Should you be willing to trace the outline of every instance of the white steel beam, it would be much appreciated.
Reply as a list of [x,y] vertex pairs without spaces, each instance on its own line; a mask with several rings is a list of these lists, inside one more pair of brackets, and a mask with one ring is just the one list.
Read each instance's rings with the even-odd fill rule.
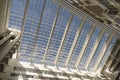
[[8,23],[5,22],[7,16],[6,13],[7,9],[6,11],[7,5],[10,3],[7,4],[8,1],[6,0],[0,0],[0,34],[4,32],[5,32],[6,26],[4,25]]
[[103,34],[104,36],[104,31],[102,31],[99,36],[96,40],[94,45],[90,53],[89,57],[86,62],[85,69],[87,69],[89,65],[89,64],[91,61],[97,49],[100,44]]
[[67,67],[71,57],[73,53],[75,47],[79,38],[79,36],[82,30],[85,20],[85,19],[84,17],[81,21],[79,28],[76,33],[74,40],[72,44],[72,46],[69,52],[69,54],[67,58],[67,60],[65,64],[66,68]]
[[4,37],[4,38],[0,40],[0,46],[6,42],[4,41],[6,41],[13,35],[11,34]]
[[20,33],[16,32],[14,32],[14,36],[16,34],[18,35],[14,38],[16,39],[11,40],[8,42],[7,43],[7,44],[0,48],[0,61],[6,56],[9,51],[17,42],[18,40],[19,42],[20,37]]
[[[30,0],[26,0],[25,10],[24,13],[22,26],[20,38],[20,43],[22,39],[22,37],[24,32],[24,28],[26,23],[26,19],[28,11]],[[18,52],[21,52],[20,51],[21,42],[20,44],[18,50]],[[19,53],[18,54],[17,52],[16,58],[20,59],[19,58]]]
[[10,13],[11,8],[12,0],[5,0],[7,1],[6,8],[6,13],[4,14],[6,14],[4,27],[6,28],[3,30],[7,30],[9,25]]
[[66,35],[70,26],[71,22],[73,18],[73,14],[72,12],[67,23],[65,31],[60,44],[57,54],[56,58],[54,62],[55,66],[57,63],[58,59],[60,55],[61,50],[65,39],[66,37]]
[[95,64],[93,69],[94,69],[95,72],[98,66],[99,66],[100,62],[102,59],[105,53],[108,48],[111,41],[113,37],[113,35],[110,35],[108,39],[107,37],[107,40],[105,41],[107,41],[105,45],[104,45],[98,58]]
[[52,28],[48,42],[46,48],[44,56],[42,62],[44,65],[46,57],[48,51],[49,45],[50,47],[50,42],[52,38],[53,33],[56,25],[59,14],[61,6],[58,6],[58,7],[55,18],[53,23]]
[[42,17],[44,10],[46,2],[46,0],[44,0],[42,11],[40,15],[40,20],[39,21],[37,30],[34,42],[34,44],[31,55],[30,60],[31,63],[32,61],[32,55],[34,54],[34,50],[35,48],[38,35],[40,29],[40,25],[42,20]]
[[75,68],[78,68],[79,65],[83,55],[85,51],[86,50],[89,43],[91,37],[92,37],[95,27],[96,24],[93,24],[91,28],[90,33],[88,34],[86,39],[80,52],[79,55],[78,59],[75,65]]

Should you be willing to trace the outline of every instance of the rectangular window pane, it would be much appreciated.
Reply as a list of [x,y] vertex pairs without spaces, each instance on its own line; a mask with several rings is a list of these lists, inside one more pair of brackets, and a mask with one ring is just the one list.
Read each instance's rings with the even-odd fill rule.
[[91,37],[87,47],[84,53],[80,62],[79,68],[82,69],[86,68],[85,67],[86,62],[89,56],[95,42],[95,41],[97,38],[99,34],[100,30],[99,28],[96,28],[93,33],[92,37]]
[[9,27],[10,28],[14,29],[19,30],[21,31],[22,27],[22,25],[24,13],[25,8],[26,0],[12,0],[12,4],[10,14]]
[[98,47],[95,53],[94,54],[92,59],[89,65],[89,70],[93,70],[94,64],[96,63],[97,57],[98,59],[100,52],[101,54],[101,49],[102,49],[108,37],[108,34],[105,33],[102,38],[99,45],[98,46]]
[[80,34],[76,45],[70,60],[69,65],[70,68],[74,68],[75,63],[76,63],[80,52],[84,43],[86,38],[89,33],[91,26],[91,24],[90,23],[86,21],[84,25],[83,24],[83,28]]
[[[66,26],[67,23],[70,15],[70,12],[63,8],[61,8],[59,14],[56,24],[54,29],[50,43],[50,45],[48,49],[48,55],[47,53],[48,58],[47,56],[46,61],[45,63],[46,65],[48,60],[50,64],[53,64],[53,60],[54,61],[57,54],[58,48],[59,50],[60,43],[62,39]],[[48,57],[51,56],[53,57]]]
[[[67,58],[72,45],[74,39],[77,31],[80,26],[80,22],[81,20],[79,19],[81,18],[75,15],[73,18],[67,33],[66,36],[65,41],[64,39],[63,45],[61,51],[60,56],[58,60],[58,64],[62,62],[62,64],[64,64],[65,63]],[[64,66],[65,65],[60,65],[60,66]]]
[[34,57],[33,62],[37,62],[35,61],[39,59],[36,57],[36,55],[40,55],[39,62],[41,62],[44,56],[45,50],[46,50],[46,46],[47,46],[51,31],[53,26],[52,27],[55,17],[58,7],[57,4],[56,4],[51,0],[46,0],[46,3],[42,18],[41,24],[40,25],[40,29],[38,33],[38,37],[36,42],[35,51],[34,49],[35,53],[33,55]]

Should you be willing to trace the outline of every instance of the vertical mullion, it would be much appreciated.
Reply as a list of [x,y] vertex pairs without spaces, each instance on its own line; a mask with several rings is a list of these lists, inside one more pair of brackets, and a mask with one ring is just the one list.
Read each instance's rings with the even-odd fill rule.
[[43,65],[45,63],[45,59],[48,51],[49,45],[50,47],[50,42],[54,31],[57,21],[59,14],[61,6],[58,6],[58,7],[54,21],[52,27],[52,31],[51,29],[50,35],[46,48],[44,56],[42,61]]
[[93,24],[91,28],[90,32],[87,36],[87,37],[81,50],[77,61],[75,65],[75,66],[77,69],[79,65],[83,55],[85,51],[86,50],[89,43],[90,39],[91,38],[94,31],[95,27],[96,24]]
[[82,30],[85,20],[86,19],[82,19],[81,23],[78,30],[77,31],[76,35],[72,44],[72,46],[69,52],[69,54],[67,58],[67,60],[65,64],[66,68],[67,67],[71,57],[75,47],[79,38],[79,36]]
[[[119,47],[115,45],[117,48],[111,52],[111,53],[106,63],[106,67],[109,67],[110,69],[110,66],[115,58],[115,57],[117,54],[120,48]],[[119,45],[119,44],[118,43],[118,45]],[[115,51],[115,52],[114,53],[114,51]],[[105,69],[105,66],[104,67]]]
[[42,21],[42,17],[44,10],[46,2],[46,0],[44,0],[42,11],[40,15],[40,20],[39,21],[37,30],[34,42],[34,44],[31,55],[30,60],[31,63],[32,61],[32,55],[34,54],[34,50],[35,48],[38,35],[40,27],[41,21]]
[[24,31],[24,29],[26,21],[28,10],[30,2],[30,0],[27,0],[26,2],[25,9],[24,13],[22,26],[20,38],[20,43],[16,57],[17,58],[19,59],[19,55],[21,43],[22,38]]
[[115,59],[115,57],[117,54],[120,49],[118,46],[117,49],[114,53],[114,56],[112,55],[110,55],[114,57],[113,59],[108,60],[109,62],[110,63],[107,65],[111,65],[113,60]]
[[115,58],[117,62],[114,64],[114,67],[112,67],[111,71],[114,71],[120,62],[120,59]]
[[5,0],[7,1],[5,14],[6,15],[5,20],[5,25],[4,23],[5,29],[4,30],[8,29],[8,25],[10,17],[10,9],[12,4],[12,0]]
[[67,23],[66,28],[61,41],[60,46],[58,50],[56,58],[54,62],[55,66],[57,63],[58,59],[60,55],[61,50],[65,39],[69,28],[72,20],[73,18],[73,14],[72,12],[69,18],[69,21]]
[[89,65],[89,64],[91,61],[99,45],[101,40],[104,33],[104,32],[103,30],[97,39],[96,38],[95,44],[93,48],[91,53],[90,53],[89,57],[86,62],[85,69],[87,69]]
[[101,54],[98,56],[100,56],[97,60],[94,67],[94,70],[95,72],[99,64],[102,59],[102,58],[104,55],[107,49],[108,48],[111,41],[113,37],[113,35],[110,35],[108,39],[105,41],[107,41],[105,45],[103,46]]
[[[111,55],[110,54],[109,58],[101,70],[102,71],[108,68],[109,69],[111,70],[109,71],[113,71],[115,67],[116,67],[119,62],[120,61],[113,56]],[[115,63],[114,62],[114,66],[111,68],[111,66],[114,60],[118,61]],[[111,59],[111,57],[112,57],[112,58]]]

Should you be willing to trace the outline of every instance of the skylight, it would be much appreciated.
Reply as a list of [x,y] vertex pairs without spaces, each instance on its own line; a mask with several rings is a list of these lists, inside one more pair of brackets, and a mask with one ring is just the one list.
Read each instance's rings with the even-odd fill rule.
[[57,4],[55,1],[51,0],[12,0],[11,12],[10,13],[9,28],[20,30],[22,34],[21,37],[21,43],[19,51],[19,57],[20,61],[30,62],[35,63],[48,65],[53,66],[64,67],[83,70],[96,71],[96,69],[101,68],[103,67],[115,43],[116,38],[111,35],[113,33],[107,32],[110,30],[102,29],[103,27],[102,25],[98,25],[94,22],[89,19],[85,18],[81,15],[78,15],[69,10],[62,5]]

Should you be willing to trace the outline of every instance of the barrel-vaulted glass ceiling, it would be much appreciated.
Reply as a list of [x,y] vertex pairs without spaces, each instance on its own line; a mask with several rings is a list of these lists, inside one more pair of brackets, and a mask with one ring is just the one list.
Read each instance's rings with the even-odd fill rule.
[[69,10],[61,5],[57,4],[55,1],[51,0],[12,0],[11,12],[10,13],[9,28],[20,30],[22,35],[21,36],[21,42],[19,52],[19,57],[20,61],[30,62],[35,63],[48,65],[53,66],[64,67],[83,70],[95,71],[98,69],[103,67],[115,43],[116,39],[113,34],[104,29],[103,30],[103,26],[98,25],[90,20],[91,19],[85,19],[82,15],[78,15]]

